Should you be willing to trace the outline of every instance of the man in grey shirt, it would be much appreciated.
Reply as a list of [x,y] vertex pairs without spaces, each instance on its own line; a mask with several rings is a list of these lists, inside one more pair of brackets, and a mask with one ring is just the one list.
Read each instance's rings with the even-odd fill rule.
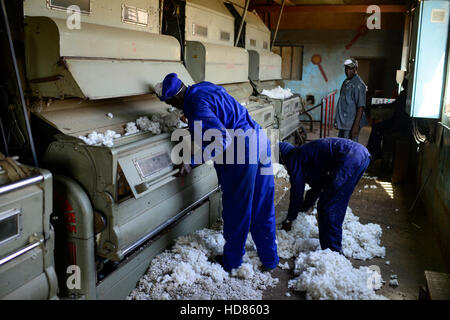
[[366,85],[357,73],[358,65],[357,60],[350,58],[344,62],[346,78],[343,83],[340,92],[340,96],[337,103],[336,116],[334,125],[339,130],[338,137],[345,138],[358,142],[360,127],[367,124],[367,121],[364,114],[364,109],[366,105]]

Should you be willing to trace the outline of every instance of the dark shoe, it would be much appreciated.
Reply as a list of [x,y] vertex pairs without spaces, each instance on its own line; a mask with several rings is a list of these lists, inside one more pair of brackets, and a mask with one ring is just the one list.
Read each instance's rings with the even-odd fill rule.
[[281,229],[282,229],[288,232],[291,230],[292,225],[292,221],[290,221],[286,219],[287,220],[283,221]]
[[271,268],[267,267],[264,265],[262,265],[261,268],[260,268],[262,272],[267,272],[271,273],[277,268],[275,267]]
[[211,258],[210,259],[211,262],[214,262],[220,264],[223,268],[223,255],[217,255]]

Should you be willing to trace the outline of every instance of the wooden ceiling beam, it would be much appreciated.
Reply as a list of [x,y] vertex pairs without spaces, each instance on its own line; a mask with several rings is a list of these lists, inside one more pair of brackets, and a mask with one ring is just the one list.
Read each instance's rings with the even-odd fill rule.
[[[288,6],[284,9],[286,13],[289,12],[325,12],[348,13],[366,13],[368,5],[297,5],[295,6]],[[404,13],[408,11],[408,6],[404,5],[377,5],[380,7],[381,13]],[[258,12],[262,13],[269,12],[280,12],[280,6],[276,5],[270,5],[266,6],[262,5],[256,5],[251,8],[254,9]]]

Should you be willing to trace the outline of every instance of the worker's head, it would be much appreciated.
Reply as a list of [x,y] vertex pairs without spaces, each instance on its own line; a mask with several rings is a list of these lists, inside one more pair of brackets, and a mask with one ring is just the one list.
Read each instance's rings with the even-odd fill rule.
[[295,147],[289,143],[285,142],[280,142],[279,145],[280,155],[279,160],[280,164],[284,165],[286,164],[286,160],[288,156],[288,155]]
[[155,91],[161,101],[165,102],[170,105],[178,109],[183,109],[184,99],[184,94],[186,90],[186,86],[182,82],[175,73],[172,73],[167,75],[164,79],[162,83],[158,83],[155,87]]
[[348,58],[350,59],[345,60],[344,65],[345,69],[345,73],[348,79],[354,78],[353,77],[356,73],[357,75],[358,64],[357,60],[353,58]]

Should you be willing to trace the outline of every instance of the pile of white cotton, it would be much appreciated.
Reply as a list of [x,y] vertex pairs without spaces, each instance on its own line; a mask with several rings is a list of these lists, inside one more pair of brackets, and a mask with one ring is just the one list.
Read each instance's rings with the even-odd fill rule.
[[[180,117],[179,113],[174,111],[166,115],[154,115],[150,118],[146,116],[139,117],[135,122],[129,122],[125,125],[124,132],[125,130],[124,136],[128,136],[142,131],[146,132],[150,132],[155,135],[171,131],[177,129],[185,128],[187,125],[182,122],[179,118]],[[95,131],[86,136],[80,136],[79,138],[89,145],[97,145],[101,144],[111,148],[114,144],[114,139],[120,138],[121,135],[112,130],[108,130],[103,134]],[[107,117],[113,118],[113,114],[108,113]]]
[[343,230],[342,249],[345,256],[357,259],[364,260],[371,259],[375,257],[385,258],[386,249],[380,245],[381,241],[382,230],[379,224],[368,223],[364,225],[359,222],[359,218],[353,214],[352,209],[348,206],[343,225]]
[[98,133],[95,131],[91,133],[86,136],[79,136],[79,138],[89,145],[100,145],[98,144],[104,145],[108,147],[112,147],[114,143],[113,144],[113,140],[120,137],[122,135],[115,133],[117,132],[110,130],[108,130],[104,133]]
[[[385,247],[380,246],[381,240],[382,230],[379,225],[370,223],[365,225],[361,224],[358,217],[354,215],[350,207],[347,207],[347,209],[343,225],[342,248],[343,252],[346,257],[363,260],[379,257],[384,258],[385,254]],[[292,224],[292,229],[288,232],[284,230],[277,230],[278,253],[281,258],[289,259],[296,256],[301,252],[306,252],[320,249],[318,224],[317,219],[317,210],[314,208],[310,214],[300,212],[295,220]]]
[[293,94],[289,88],[284,89],[279,86],[278,87],[270,90],[265,90],[265,88],[262,92],[262,95],[265,95],[269,97],[269,98],[278,99],[285,99],[289,98],[294,95]]
[[156,121],[153,120],[154,115],[151,120],[146,116],[142,116],[144,117],[141,117],[136,120],[136,124],[137,126],[140,130],[150,132],[154,134],[161,134],[161,123],[155,118]]
[[383,283],[381,276],[378,272],[367,267],[353,268],[351,262],[343,256],[336,252],[327,249],[306,253],[300,253],[295,262],[295,268],[294,273],[300,276],[288,282],[288,287],[298,291],[306,291],[307,299],[336,300],[382,300],[386,299],[384,296],[378,295],[373,291],[380,289]]
[[220,230],[203,229],[191,235],[181,237],[177,239],[175,244],[171,250],[167,250],[154,258],[146,274],[126,299],[131,300],[189,300],[193,299],[200,300],[238,300],[261,299],[263,291],[269,287],[277,284],[278,280],[271,277],[270,273],[260,271],[259,267],[260,263],[250,234],[246,244],[246,253],[243,259],[243,263],[240,268],[228,273],[217,263],[209,261],[211,258],[223,252],[224,239]]

